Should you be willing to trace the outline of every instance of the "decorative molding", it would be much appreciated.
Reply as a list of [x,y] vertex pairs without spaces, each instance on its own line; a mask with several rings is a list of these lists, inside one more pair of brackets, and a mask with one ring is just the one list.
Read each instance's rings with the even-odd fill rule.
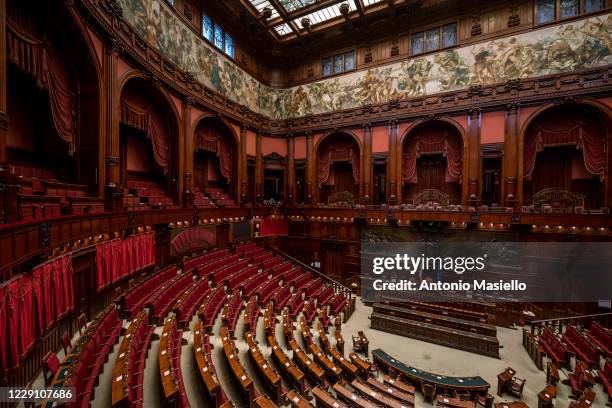
[[108,166],[119,166],[119,158],[120,157],[108,155],[110,156],[106,156],[105,160],[105,164]]
[[480,114],[481,114],[482,110],[480,107],[476,107],[468,109],[468,114],[472,120],[473,120],[477,119]]
[[520,105],[519,103],[513,102],[515,103],[510,103],[506,105],[506,111],[510,114],[512,115],[517,113]]
[[41,222],[39,226],[39,245],[41,248],[49,246],[51,237],[50,234],[50,224],[47,222]]
[[111,37],[110,42],[110,46],[109,48],[111,53],[116,56],[121,54],[125,52],[125,45],[122,40],[116,37]]

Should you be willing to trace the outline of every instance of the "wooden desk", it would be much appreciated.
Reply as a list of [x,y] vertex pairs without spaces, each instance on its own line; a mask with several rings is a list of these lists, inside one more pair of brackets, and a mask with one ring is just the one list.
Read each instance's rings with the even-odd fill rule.
[[220,330],[220,338],[221,336],[225,356],[233,374],[235,379],[239,384],[243,391],[250,395],[252,380],[238,359],[238,354],[229,335],[229,332],[226,326],[222,326]]
[[456,377],[444,376],[411,367],[397,360],[380,349],[372,350],[374,361],[378,363],[381,368],[393,371],[419,384],[429,384],[434,385],[437,389],[456,390],[467,390],[473,392],[487,392],[491,385],[479,376],[471,377]]
[[342,402],[336,399],[330,394],[322,389],[318,385],[312,389],[312,393],[314,396],[317,403],[317,408],[320,405],[326,408],[348,408],[348,406]]
[[363,331],[358,331],[358,336],[363,348],[364,348],[364,354],[367,355],[368,355],[369,349],[369,341],[366,337]]
[[286,395],[287,399],[291,405],[292,407],[299,408],[314,408],[308,401],[295,391],[294,390],[290,390]]
[[515,402],[502,402],[494,403],[494,407],[497,408],[529,408],[529,406],[525,403],[521,401],[517,401]]
[[437,399],[437,407],[444,408],[474,408],[475,406],[474,401],[468,401],[455,398],[446,397],[442,395],[438,395],[436,401]]
[[[389,397],[386,395],[377,391],[367,384],[362,382],[359,380],[353,380],[350,385],[357,390],[361,394],[370,401],[374,402],[377,406],[381,406],[395,408],[404,408],[413,407],[413,404],[405,404],[396,399]],[[358,406],[362,406],[361,404],[357,404]]]
[[552,362],[549,362],[547,366],[547,383],[550,384],[555,385],[560,381],[560,377],[559,375],[557,366]]
[[576,401],[572,402],[570,405],[571,408],[587,408],[591,407],[596,397],[596,393],[591,389],[587,388],[582,394],[580,398]]
[[313,356],[315,360],[322,366],[332,379],[339,380],[341,377],[343,370],[335,365],[319,348],[316,344],[310,343],[308,347],[309,351]]
[[159,348],[158,353],[159,369],[162,387],[166,400],[170,403],[177,398],[179,394],[179,390],[175,380],[173,369],[171,361],[172,360],[173,332],[175,329],[175,322],[173,318],[169,318],[165,321],[160,338]]
[[216,376],[212,362],[208,360],[207,352],[204,348],[204,339],[206,335],[203,332],[201,322],[198,318],[194,326],[194,342],[193,346],[199,373],[203,383],[209,396],[213,401],[214,405],[216,406],[219,399],[220,385]]
[[329,353],[332,357],[335,362],[341,367],[343,371],[351,376],[348,380],[352,380],[357,374],[359,370],[357,366],[351,363],[349,360],[345,359],[343,355],[334,347],[329,349]]
[[275,400],[277,404],[282,404],[281,397],[281,378],[271,365],[270,365],[261,352],[252,333],[247,331],[245,334],[245,340],[249,348],[249,356],[252,362],[254,362],[260,374],[265,379],[265,383],[268,387],[271,395],[275,396],[274,400]]
[[320,344],[323,350],[327,353],[331,347],[331,345],[326,333],[321,323],[318,323],[317,328],[318,333],[320,341]]
[[349,357],[355,366],[358,368],[360,377],[364,379],[365,381],[369,375],[371,367],[371,364],[368,362],[359,357],[356,353],[350,352]]
[[343,355],[344,353],[344,348],[345,342],[340,331],[340,327],[337,327],[334,332],[334,335],[336,343],[336,347]]
[[147,321],[143,323],[148,324],[148,315],[146,311],[140,311],[129,325],[120,344],[116,361],[114,366],[112,378],[112,406],[115,407],[126,402],[129,404],[128,397],[128,387],[130,387],[130,380],[129,376],[132,375],[128,366],[128,362],[130,357],[131,350],[132,335],[143,322],[143,319]]
[[254,399],[253,402],[256,407],[263,408],[278,408],[278,405],[277,405],[266,396],[264,395]]
[[305,380],[304,382],[305,375],[285,353],[281,347],[279,346],[274,337],[268,336],[267,340],[268,344],[272,349],[272,357],[276,363],[295,386],[297,386],[300,393],[304,392],[305,388]]
[[321,383],[325,374],[324,370],[311,360],[301,348],[294,339],[289,340],[289,345],[293,352],[293,358],[297,365],[309,375],[314,380],[318,383]]
[[511,383],[513,378],[517,371],[508,366],[505,371],[497,375],[498,383],[497,391],[497,395],[501,397],[505,391],[511,392]]
[[538,408],[548,408],[553,406],[552,402],[556,395],[556,386],[549,383],[543,390],[538,393]]
[[383,381],[385,384],[389,384],[394,387],[406,393],[414,395],[415,391],[415,387],[409,384],[407,384],[397,379],[392,379],[390,376],[386,375],[383,377]]
[[348,389],[339,383],[337,383],[332,387],[337,394],[340,399],[347,402],[349,405],[354,406],[366,408],[378,408],[378,405],[371,402],[352,392]]
[[396,399],[406,405],[414,406],[415,400],[414,394],[404,392],[399,389],[387,384],[383,383],[371,377],[367,379],[367,384],[392,398]]
[[305,345],[309,345],[312,341],[312,336],[310,330],[310,328],[307,323],[303,314],[300,318],[299,323],[300,327],[300,331]]

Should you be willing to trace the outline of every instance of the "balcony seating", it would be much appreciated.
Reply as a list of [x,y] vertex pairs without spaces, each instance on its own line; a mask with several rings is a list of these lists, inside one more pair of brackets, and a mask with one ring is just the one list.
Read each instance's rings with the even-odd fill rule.
[[122,329],[122,324],[115,307],[111,306],[99,314],[90,324],[74,346],[73,354],[67,356],[63,366],[67,373],[61,386],[75,388],[76,402],[67,404],[68,408],[89,406],[90,400],[94,398],[94,390],[98,376],[103,368],[105,362]]
[[317,301],[318,305],[326,305],[330,301],[334,294],[333,286],[329,285],[328,285],[321,291],[317,297]]
[[273,277],[277,277],[281,279],[285,279],[284,278],[285,273],[290,271],[292,268],[292,266],[290,262],[285,262],[279,264],[272,268],[271,268],[270,272]]
[[190,321],[197,308],[206,295],[209,293],[210,289],[208,281],[204,280],[200,280],[193,283],[189,288],[185,289],[178,299],[177,299],[172,308],[175,314],[179,327],[188,327]]
[[224,193],[222,189],[218,188],[211,187],[207,187],[204,192],[215,204],[216,206],[221,207],[230,207],[235,206],[234,202],[228,195]]
[[229,290],[233,290],[237,288],[243,284],[250,277],[258,271],[258,266],[252,266],[244,268],[242,261],[237,264],[231,268],[231,270],[228,275],[234,275],[227,279],[227,285]]
[[553,362],[553,363],[559,367],[564,367],[568,365],[568,357],[567,350],[561,342],[553,333],[549,328],[544,328],[543,332],[539,337],[539,343],[544,349],[547,355]]
[[573,396],[579,397],[583,392],[586,387],[590,385],[588,383],[585,379],[585,375],[584,371],[585,369],[584,365],[579,362],[577,362],[575,366],[574,372],[568,373],[568,378],[572,392]]
[[343,293],[339,292],[331,299],[330,304],[330,314],[333,316],[338,316],[344,309],[347,303],[346,298],[345,298]]
[[274,307],[277,312],[280,312],[285,306],[291,297],[291,288],[287,285],[285,285],[281,290],[276,293],[273,299]]
[[293,318],[297,315],[304,305],[304,301],[303,296],[301,292],[295,292],[287,303],[287,306],[289,310],[290,317]]
[[601,349],[606,358],[612,358],[612,334],[606,329],[596,322],[593,322],[588,332],[587,333],[587,337],[596,345]]
[[612,361],[608,359],[605,363],[603,369],[599,373],[599,379],[604,389],[608,395],[609,400],[612,401]]
[[182,289],[193,283],[193,276],[190,274],[182,274],[177,279],[173,279],[169,284],[165,286],[163,290],[157,292],[150,296],[146,303],[151,312],[151,318],[154,323],[160,323],[166,315],[175,301],[179,296]]
[[234,291],[231,295],[229,299],[226,303],[221,316],[222,320],[225,324],[230,333],[234,332],[238,318],[243,306],[242,298],[239,291]]
[[566,325],[562,338],[570,350],[574,353],[577,359],[582,361],[588,365],[593,366],[597,365],[599,358],[596,350],[575,327],[571,325]]
[[251,274],[251,278],[248,279],[248,281],[244,282],[242,286],[242,293],[245,298],[248,298],[255,294],[256,290],[259,294],[259,288],[268,281],[268,276],[264,271],[255,275]]
[[128,327],[122,340],[119,349],[113,372],[112,397],[112,407],[122,406],[142,407],[143,395],[144,373],[145,365],[148,352],[154,327],[148,324],[148,313],[142,310],[132,321]]
[[270,301],[280,288],[280,279],[274,277],[269,280],[261,286],[258,292],[258,302],[260,306],[264,306]]
[[154,208],[179,208],[175,204],[172,198],[168,197],[164,191],[158,187],[157,183],[149,181],[133,180],[128,180],[127,186],[124,190],[123,207],[129,210],[148,210]]
[[123,308],[127,312],[130,317],[142,308],[149,297],[149,295],[158,291],[165,285],[173,279],[177,278],[177,271],[175,266],[171,266],[153,276],[137,286],[124,296],[122,304]]
[[205,298],[199,308],[197,313],[201,320],[203,329],[209,331],[212,329],[217,315],[228,297],[223,287],[218,287],[211,291]]
[[180,361],[182,345],[182,332],[177,329],[176,320],[172,317],[166,319],[160,338],[158,357],[159,363],[159,369],[162,387],[165,398],[169,406],[185,408],[190,406],[184,386]]
[[219,250],[214,250],[201,255],[199,255],[183,261],[183,272],[190,272],[194,270],[215,260],[223,259],[229,255],[229,249],[221,249]]
[[214,208],[215,206],[214,202],[207,196],[203,193],[199,191],[194,191],[193,203],[196,208]]
[[308,299],[317,297],[319,293],[323,290],[324,287],[323,282],[320,278],[316,278],[318,279],[313,280],[308,284],[304,287],[304,290],[306,298]]

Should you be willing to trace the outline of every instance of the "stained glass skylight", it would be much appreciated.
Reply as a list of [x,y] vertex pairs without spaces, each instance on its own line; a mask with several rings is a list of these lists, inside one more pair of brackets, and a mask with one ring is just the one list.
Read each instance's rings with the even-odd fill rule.
[[285,8],[287,12],[291,12],[299,9],[309,5],[317,3],[317,0],[280,0],[281,5]]
[[249,0],[250,2],[259,13],[260,13],[264,12],[262,11],[267,8],[271,10],[271,14],[270,19],[275,19],[279,17],[279,13],[278,12],[275,8],[270,2],[269,0]]
[[383,0],[362,0],[363,4],[367,7],[368,6],[373,5],[377,3],[379,3]]
[[288,24],[285,23],[274,27],[275,31],[279,34],[277,35],[283,36],[291,33],[292,31]]

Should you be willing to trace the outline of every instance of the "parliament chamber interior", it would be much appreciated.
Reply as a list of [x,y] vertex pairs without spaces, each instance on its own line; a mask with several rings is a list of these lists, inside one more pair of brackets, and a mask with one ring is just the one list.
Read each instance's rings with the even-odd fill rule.
[[[569,250],[570,262],[548,248],[588,248],[612,276],[606,257],[612,253],[612,167],[612,0],[0,0],[0,369],[0,407],[298,407],[583,408],[612,406],[612,285],[547,278],[530,298],[505,297],[505,293],[448,291],[429,299],[404,293],[375,295],[367,266],[375,261],[371,251],[395,245],[457,248],[493,244],[507,253],[519,247],[529,259],[524,269],[498,262],[492,276],[534,281],[545,276],[538,261],[569,271],[585,260]],[[450,277],[439,268],[429,275],[420,269],[410,277],[422,283]],[[579,298],[576,293],[599,286],[597,297]]]

